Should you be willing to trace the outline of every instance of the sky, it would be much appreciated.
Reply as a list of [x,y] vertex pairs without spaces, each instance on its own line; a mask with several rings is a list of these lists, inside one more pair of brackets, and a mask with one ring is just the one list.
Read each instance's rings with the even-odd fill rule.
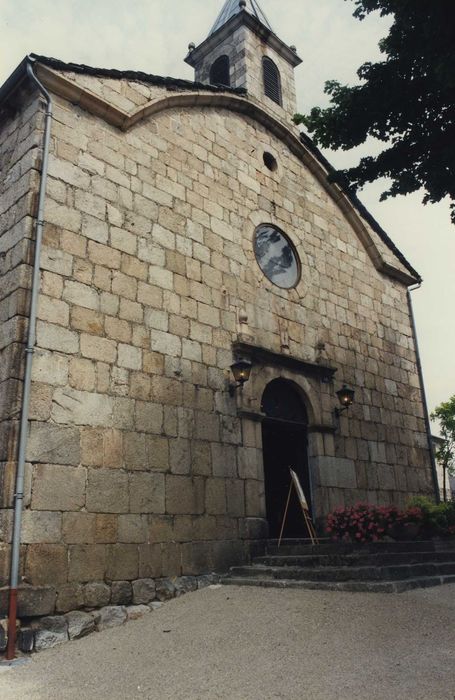
[[[0,85],[6,79],[26,54],[32,52],[97,67],[139,70],[154,74],[193,79],[192,69],[182,62],[190,42],[200,43],[207,35],[221,9],[223,0],[118,0],[0,0]],[[448,202],[423,206],[421,193],[379,202],[384,183],[377,182],[366,187],[358,196],[425,280],[422,288],[412,292],[429,409],[455,394],[455,325],[454,318],[455,282],[455,226],[451,225]],[[375,13],[362,22],[352,18],[353,0],[260,0],[261,6],[278,36],[289,45],[295,44],[304,64],[296,69],[298,112],[307,112],[314,106],[328,104],[323,89],[325,80],[333,79],[352,84],[357,82],[356,70],[364,61],[379,59],[378,41],[387,34],[390,20]],[[350,152],[323,152],[334,166],[343,167],[354,164],[358,156],[369,151],[363,147]]]

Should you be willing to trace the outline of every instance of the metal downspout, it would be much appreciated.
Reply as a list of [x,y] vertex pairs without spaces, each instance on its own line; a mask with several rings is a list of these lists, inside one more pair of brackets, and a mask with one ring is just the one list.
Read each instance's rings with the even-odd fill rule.
[[421,287],[422,281],[415,286],[407,289],[407,293],[409,312],[411,321],[416,357],[416,361],[420,384],[424,413],[424,417],[428,442],[432,472],[432,477],[436,503],[440,503],[440,496],[435,457],[431,433],[431,428],[425,389],[424,382],[423,373],[417,335],[414,312],[412,303],[411,292]]
[[25,367],[21,413],[15,495],[13,535],[12,537],[8,629],[8,644],[6,658],[11,661],[15,656],[17,605],[17,591],[19,575],[21,531],[24,490],[25,457],[27,444],[32,362],[36,339],[36,328],[37,308],[40,280],[40,261],[43,230],[44,223],[43,219],[48,166],[50,137],[52,117],[52,100],[50,95],[34,74],[32,66],[34,60],[27,56],[27,75],[37,87],[46,100],[46,105],[43,146],[41,176],[36,224],[34,260],[32,279],[30,311],[25,361]]

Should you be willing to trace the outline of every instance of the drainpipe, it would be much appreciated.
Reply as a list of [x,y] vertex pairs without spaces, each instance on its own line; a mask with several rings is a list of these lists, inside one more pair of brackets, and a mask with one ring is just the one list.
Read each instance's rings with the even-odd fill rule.
[[431,428],[425,389],[424,382],[423,373],[417,335],[414,312],[412,303],[411,292],[420,288],[422,284],[422,281],[413,287],[408,288],[407,293],[408,304],[413,334],[416,356],[416,361],[418,372],[424,412],[424,416],[431,462],[432,476],[436,504],[440,502],[440,497],[435,456],[431,432]]
[[41,176],[36,224],[35,246],[27,343],[25,350],[25,369],[20,424],[17,473],[14,499],[14,520],[11,550],[11,560],[8,625],[8,644],[6,658],[11,661],[15,656],[17,605],[17,592],[19,573],[22,513],[23,508],[25,460],[27,443],[32,363],[36,339],[36,328],[37,308],[40,280],[40,257],[44,222],[43,218],[48,165],[50,136],[52,117],[52,101],[50,95],[34,74],[33,67],[34,59],[27,57],[27,75],[36,86],[46,100]]

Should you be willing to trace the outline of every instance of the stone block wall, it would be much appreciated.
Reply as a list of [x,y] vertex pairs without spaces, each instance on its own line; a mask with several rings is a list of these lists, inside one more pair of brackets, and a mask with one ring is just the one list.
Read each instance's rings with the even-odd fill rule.
[[[53,584],[63,591],[90,581],[123,581],[220,570],[245,557],[249,541],[266,536],[260,424],[246,414],[260,414],[260,400],[267,381],[282,375],[296,382],[307,395],[313,425],[332,426],[336,388],[277,368],[257,367],[243,392],[232,398],[227,391],[233,344],[242,330],[238,317],[247,315],[250,342],[281,353],[285,335],[288,353],[315,362],[322,342],[329,362],[338,368],[337,381],[353,384],[357,402],[336,433],[311,433],[311,456],[320,515],[336,505],[366,498],[373,502],[402,502],[410,494],[431,490],[431,479],[405,286],[377,272],[347,220],[304,164],[259,123],[224,109],[196,107],[164,110],[124,133],[60,98],[55,99],[36,352],[33,369],[31,421],[27,458],[31,466],[23,533],[25,581],[37,585]],[[261,223],[275,223],[289,235],[301,257],[302,279],[294,290],[282,290],[265,280],[256,262],[252,246],[253,230]],[[277,154],[278,170],[272,173],[263,164],[264,150]],[[84,76],[95,93],[104,81]],[[135,85],[118,80],[119,96]],[[137,93],[144,102],[147,87],[139,84]]]
[[[292,119],[297,111],[294,69],[291,65],[258,36],[245,26],[241,26],[223,40],[218,41],[215,47],[196,65],[195,74],[195,80],[204,83],[209,83],[211,67],[217,58],[223,55],[228,55],[230,62],[231,87],[243,88],[277,118],[286,123],[290,129],[295,129]],[[264,94],[262,59],[266,56],[273,60],[280,73],[282,97],[282,106],[276,103]]]
[[9,551],[7,545],[11,536],[11,512],[15,483],[18,426],[20,415],[24,358],[31,277],[33,217],[35,213],[36,197],[43,121],[36,95],[23,89],[16,97],[15,101],[7,104],[1,113],[0,144],[0,586],[7,580],[9,568]]

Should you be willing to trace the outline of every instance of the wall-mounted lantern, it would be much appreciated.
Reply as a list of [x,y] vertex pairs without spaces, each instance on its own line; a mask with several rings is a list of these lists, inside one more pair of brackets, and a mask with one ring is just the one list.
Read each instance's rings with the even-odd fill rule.
[[237,361],[231,365],[231,370],[234,377],[235,383],[229,385],[229,394],[233,397],[237,388],[242,387],[249,380],[251,372],[252,366],[253,366],[251,362],[247,360],[242,359]]
[[351,389],[344,384],[340,390],[336,392],[341,406],[341,408],[336,407],[334,410],[335,416],[339,417],[341,413],[349,408],[354,403],[355,391]]

